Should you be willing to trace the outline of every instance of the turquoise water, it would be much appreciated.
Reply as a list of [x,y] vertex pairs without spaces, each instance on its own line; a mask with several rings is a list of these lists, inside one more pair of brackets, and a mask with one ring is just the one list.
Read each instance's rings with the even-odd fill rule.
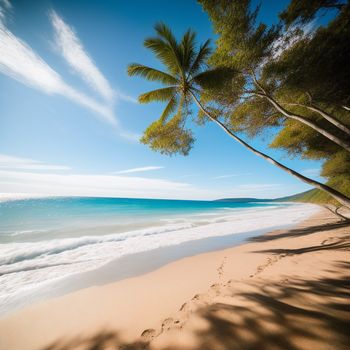
[[[271,203],[250,203],[140,199],[114,198],[88,198],[68,197],[0,201],[0,314],[16,308],[38,298],[47,292],[53,292],[69,281],[76,280],[88,273],[90,277],[88,285],[94,285],[100,275],[109,274],[108,266],[117,266],[124,276],[128,274],[121,260],[127,258],[133,260],[132,265],[137,266],[138,262],[134,260],[137,254],[150,253],[150,263],[155,257],[151,252],[182,248],[184,244],[193,249],[193,254],[199,253],[198,246],[205,240],[210,241],[212,246],[228,236],[244,237],[255,232],[262,232],[296,223],[310,215],[314,209],[307,206]],[[191,250],[186,250],[186,256],[191,255]],[[210,246],[204,248],[210,250]]]
[[228,209],[242,209],[271,206],[271,203],[236,203],[213,201],[165,200],[149,199],[111,198],[68,198],[54,198],[30,199],[0,202],[0,242],[22,242],[39,241],[44,238],[48,240],[65,237],[76,237],[82,234],[103,234],[123,232],[139,228],[144,228],[163,223],[167,220],[199,214],[204,215],[209,213],[213,215],[223,213]]

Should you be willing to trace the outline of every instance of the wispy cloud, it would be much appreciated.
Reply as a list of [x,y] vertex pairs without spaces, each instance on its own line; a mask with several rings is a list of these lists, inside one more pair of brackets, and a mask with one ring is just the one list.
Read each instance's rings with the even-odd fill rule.
[[16,157],[4,154],[0,154],[0,169],[7,169],[30,170],[69,170],[70,167],[60,165],[56,165],[46,164],[43,162],[26,158]]
[[132,176],[110,175],[73,174],[59,173],[43,173],[28,171],[0,170],[0,193],[6,193],[9,198],[14,194],[21,193],[22,197],[27,193],[30,198],[32,195],[71,196],[95,196],[118,197],[141,198],[161,198],[186,199],[215,197],[215,193],[197,188],[187,183],[173,181],[164,179],[150,178]]
[[0,3],[2,3],[6,9],[11,9],[12,7],[11,3],[7,0],[0,0]]
[[319,168],[309,168],[311,169],[306,169],[300,172],[303,174],[307,176],[319,177],[320,175],[320,173],[321,169]]
[[18,193],[21,197],[32,196],[95,196],[118,197],[149,198],[200,199],[207,198],[215,198],[216,196],[214,192],[198,188],[186,182],[176,181],[166,179],[137,176],[129,176],[129,174],[145,171],[157,170],[164,167],[158,166],[148,166],[123,170],[118,174],[91,174],[73,173],[69,167],[60,165],[47,164],[41,161],[4,154],[0,154],[0,199],[9,198],[18,198]]
[[63,96],[88,109],[105,121],[113,125],[118,135],[132,142],[138,141],[139,136],[121,127],[118,122],[113,111],[113,103],[116,97],[129,102],[137,102],[134,98],[118,91],[114,91],[107,80],[96,66],[84,48],[79,39],[71,27],[66,24],[54,11],[51,12],[50,17],[55,30],[55,40],[57,51],[61,53],[72,69],[81,76],[84,81],[102,96],[104,97],[104,101],[100,102],[76,89],[65,82],[62,77],[27,44],[6,28],[5,21],[5,16],[12,7],[8,0],[0,0],[0,72],[28,86],[39,90],[46,94],[53,95],[55,94]]
[[128,95],[123,93],[118,90],[114,90],[115,93],[118,99],[124,100],[124,101],[133,103],[137,104],[139,103],[137,99],[137,98]]
[[9,12],[12,8],[12,7],[11,3],[7,0],[0,0],[0,28],[4,26],[5,24],[6,16],[7,12]]
[[29,46],[14,35],[3,26],[0,29],[0,72],[22,83],[40,90],[45,93],[50,94],[56,94],[64,96],[95,112],[105,120],[112,124],[116,125],[117,123],[112,111],[109,107],[99,103],[93,99],[80,92],[66,84],[58,73],[54,70],[37,54]]
[[252,173],[242,173],[238,174],[234,174],[222,175],[214,177],[213,179],[221,179],[234,177],[245,176],[252,175]]
[[50,18],[55,31],[55,43],[59,52],[74,71],[92,88],[96,91],[108,101],[112,103],[114,94],[113,90],[107,80],[96,66],[83,46],[73,29],[63,21],[63,20],[53,9],[50,14]]
[[133,142],[131,143],[139,142],[139,141],[142,136],[141,134],[124,129],[123,127],[119,125],[118,129],[116,130],[118,135],[125,139],[126,140]]
[[144,172],[156,170],[162,169],[165,167],[161,166],[144,166],[146,167],[141,167],[128,169],[119,171],[118,172],[114,172],[114,174],[127,174],[131,173]]

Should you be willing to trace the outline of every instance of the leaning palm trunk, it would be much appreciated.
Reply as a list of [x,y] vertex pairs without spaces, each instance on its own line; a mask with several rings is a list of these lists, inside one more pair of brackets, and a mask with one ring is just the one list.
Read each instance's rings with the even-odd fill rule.
[[350,136],[350,129],[336,118],[315,105],[307,105],[299,103],[288,103],[288,105],[293,106],[298,106],[306,108],[317,113],[323,117],[325,119],[344,132],[348,135]]
[[[312,121],[304,117],[291,112],[287,110],[282,106],[270,95],[267,92],[263,87],[258,81],[254,73],[252,71],[252,77],[256,86],[260,89],[261,93],[257,92],[251,92],[255,95],[268,100],[272,106],[286,117],[291,119],[296,120],[310,127],[349,152],[350,152],[350,143],[347,138],[345,140],[330,132],[324,128],[318,125]],[[332,123],[337,122],[334,120],[330,116],[323,113],[322,116]],[[321,111],[317,110],[318,114]],[[342,128],[339,129],[342,130]]]
[[[146,131],[142,141],[151,144],[153,149],[163,150],[169,153],[181,152],[187,154],[192,141],[191,134],[184,129],[185,117],[188,113],[186,106],[187,97],[191,97],[205,115],[223,129],[226,133],[257,155],[263,158],[306,183],[326,192],[346,207],[350,208],[350,198],[323,184],[308,178],[287,167],[249,145],[233,133],[222,123],[211,115],[201,104],[194,93],[196,84],[202,87],[205,82],[210,82],[211,86],[222,79],[219,77],[234,73],[227,70],[218,69],[210,70],[202,70],[210,53],[209,40],[199,47],[199,51],[195,52],[195,34],[191,31],[187,31],[179,44],[169,28],[163,24],[159,24],[155,27],[158,37],[145,39],[145,46],[153,51],[167,68],[169,72],[164,72],[139,64],[131,64],[128,69],[129,75],[139,75],[151,81],[159,81],[167,87],[148,92],[139,96],[139,101],[144,104],[153,101],[164,101],[168,102],[159,120],[151,124]],[[303,117],[292,115],[277,103],[277,110],[282,108],[283,114],[288,113],[287,117],[301,121],[350,151],[350,144],[343,141]],[[264,94],[254,93],[261,96],[271,98],[258,83],[253,72],[253,78]],[[165,125],[164,122],[177,108],[177,113]],[[169,130],[173,130],[175,134],[174,139],[169,136]]]
[[270,96],[265,94],[256,93],[258,96],[266,98],[276,109],[286,117],[291,119],[296,120],[310,127],[321,134],[327,138],[340,146],[349,152],[350,152],[350,143],[337,136],[313,122],[306,118],[302,116],[292,113],[288,111],[284,108],[274,99]]
[[330,195],[340,203],[349,208],[350,208],[350,198],[349,198],[336,190],[326,185],[311,179],[289,168],[267,155],[257,150],[244,141],[229,130],[225,125],[215,118],[205,109],[197,98],[194,93],[190,92],[193,99],[202,112],[212,121],[222,128],[226,133],[238,142],[247,148],[255,154],[261,157],[292,175],[302,181],[323,191]]

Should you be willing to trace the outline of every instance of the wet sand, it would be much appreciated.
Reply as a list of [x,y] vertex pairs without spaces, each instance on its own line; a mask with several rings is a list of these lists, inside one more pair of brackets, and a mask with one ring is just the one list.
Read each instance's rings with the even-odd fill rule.
[[96,350],[109,349],[271,349],[347,349],[350,342],[350,298],[350,226],[341,222],[329,212],[322,210],[314,216],[290,230],[277,230],[262,236],[250,237],[248,243],[235,247],[189,257],[170,263],[154,271],[139,276],[100,286],[87,288],[27,307],[0,320],[0,349]]

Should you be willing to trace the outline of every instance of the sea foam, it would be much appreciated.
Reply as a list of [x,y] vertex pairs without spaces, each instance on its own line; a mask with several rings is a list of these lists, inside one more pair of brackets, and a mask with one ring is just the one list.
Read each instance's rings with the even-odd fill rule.
[[243,209],[225,208],[215,215],[211,212],[188,215],[162,220],[159,226],[121,233],[102,235],[83,235],[79,237],[45,240],[37,242],[21,242],[0,244],[0,313],[8,309],[8,305],[12,304],[20,297],[25,298],[26,293],[43,288],[49,288],[50,283],[70,276],[102,267],[112,261],[131,254],[152,250],[158,248],[178,245],[182,243],[210,237],[216,237],[258,230],[267,230],[278,227],[283,227],[294,224],[310,216],[318,210],[316,206],[310,205],[294,205],[248,208]]

